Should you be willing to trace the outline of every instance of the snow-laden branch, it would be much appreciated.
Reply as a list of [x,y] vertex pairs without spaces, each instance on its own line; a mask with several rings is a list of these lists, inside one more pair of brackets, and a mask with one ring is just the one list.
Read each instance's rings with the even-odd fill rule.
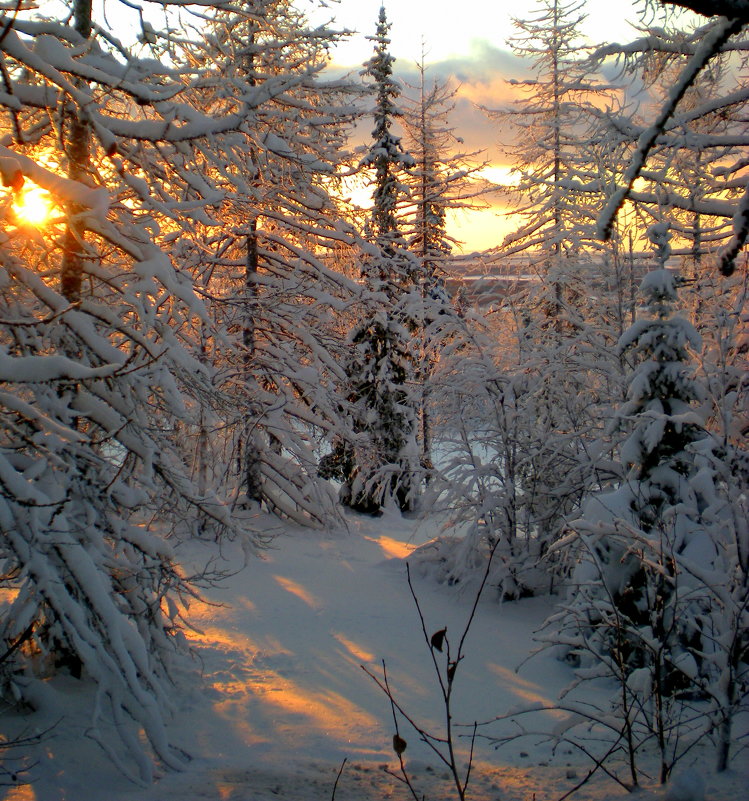
[[651,150],[680,102],[701,71],[715,54],[719,52],[728,39],[742,28],[743,24],[740,19],[720,19],[706,35],[685,67],[679,79],[669,93],[668,97],[654,123],[639,136],[637,148],[623,177],[623,184],[610,196],[601,213],[597,225],[597,235],[605,241],[610,238],[617,213],[631,193],[634,183],[639,176]]
[[733,274],[735,259],[749,236],[749,185],[747,185],[733,217],[733,234],[731,238],[719,251],[717,255],[719,271],[726,276]]
[[24,356],[12,357],[0,350],[0,381],[12,383],[34,383],[76,380],[108,377],[114,374],[118,365],[109,364],[96,368],[90,368],[62,355]]
[[0,145],[0,174],[5,185],[12,186],[17,185],[19,176],[31,179],[34,183],[43,188],[61,202],[74,204],[91,210],[104,219],[109,205],[109,192],[103,188],[91,188],[47,169],[33,159]]

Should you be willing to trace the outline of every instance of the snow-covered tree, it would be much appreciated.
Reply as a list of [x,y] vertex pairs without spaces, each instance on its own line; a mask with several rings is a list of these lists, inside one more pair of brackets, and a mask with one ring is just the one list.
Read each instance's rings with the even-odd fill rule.
[[418,397],[412,386],[416,370],[413,334],[418,324],[418,310],[421,306],[419,261],[404,248],[406,244],[400,227],[399,212],[406,190],[401,178],[403,171],[414,164],[413,158],[402,149],[400,138],[391,130],[399,112],[396,102],[401,90],[393,75],[393,58],[389,52],[389,29],[385,9],[381,6],[374,42],[374,55],[365,65],[364,75],[370,78],[375,95],[373,140],[360,166],[373,172],[373,204],[370,223],[370,242],[363,255],[362,276],[370,295],[369,308],[349,336],[352,352],[347,364],[348,394],[355,438],[341,438],[321,467],[325,475],[339,477],[343,482],[341,501],[357,511],[376,514],[392,499],[402,511],[415,509],[420,480],[419,451],[417,441],[417,413]]
[[580,252],[586,243],[590,246],[594,227],[594,207],[590,195],[576,190],[575,180],[585,176],[589,170],[586,151],[590,149],[590,107],[608,88],[600,85],[587,70],[584,57],[585,46],[580,27],[585,18],[582,3],[559,0],[541,0],[529,20],[513,19],[518,32],[511,42],[514,54],[531,62],[533,75],[526,79],[510,81],[523,93],[509,108],[488,112],[493,116],[509,121],[515,130],[515,143],[510,149],[517,181],[511,192],[517,199],[517,213],[522,225],[506,237],[503,247],[509,253],[540,251],[546,263],[546,272],[553,274],[565,256]]
[[738,19],[745,24],[749,24],[749,3],[745,0],[657,0],[662,6],[676,6],[691,10],[698,14],[709,17],[720,15],[726,17]]
[[[660,269],[647,274],[642,284],[649,311],[625,333],[619,346],[633,350],[639,361],[630,379],[628,400],[618,416],[630,430],[619,451],[626,477],[619,485],[590,499],[565,546],[576,546],[581,560],[575,572],[571,597],[555,621],[557,632],[550,640],[560,643],[586,668],[585,676],[615,677],[621,689],[617,712],[628,740],[633,772],[636,751],[650,738],[657,743],[661,761],[661,782],[666,780],[674,764],[693,742],[718,728],[722,768],[727,764],[731,725],[746,693],[746,639],[740,632],[747,612],[745,525],[730,499],[745,482],[736,452],[729,453],[704,429],[704,391],[689,364],[693,350],[700,346],[698,332],[683,318],[672,314],[680,278],[670,270]],[[712,702],[714,711],[685,717],[679,710],[682,693],[703,695]],[[656,226],[649,232],[663,262],[668,257],[668,235],[665,226]]]
[[[596,478],[595,460],[603,454],[604,427],[612,396],[619,401],[621,368],[611,348],[622,329],[621,320],[610,320],[603,307],[615,308],[609,301],[608,256],[593,240],[597,197],[585,187],[594,175],[597,181],[604,167],[600,139],[595,129],[596,103],[602,104],[605,90],[584,65],[585,43],[579,30],[583,19],[582,4],[543,0],[529,20],[514,20],[518,31],[512,47],[518,55],[531,61],[533,76],[512,83],[523,93],[510,107],[493,114],[511,122],[517,137],[511,153],[519,183],[511,189],[517,200],[519,227],[505,239],[499,253],[528,258],[527,270],[535,276],[506,306],[513,306],[506,322],[514,328],[513,359],[508,361],[503,397],[508,400],[512,425],[504,434],[524,443],[515,481],[523,510],[523,529],[537,548],[544,553]],[[613,288],[622,291],[622,281]]]
[[[656,209],[675,209],[699,217],[716,219],[710,250],[722,273],[731,274],[749,231],[747,168],[743,152],[747,136],[743,113],[747,100],[747,91],[741,76],[745,67],[747,45],[742,35],[745,22],[740,15],[728,18],[717,16],[689,31],[671,31],[655,25],[645,29],[641,38],[627,45],[610,45],[598,50],[598,58],[620,56],[636,70],[656,61],[657,67],[649,75],[668,75],[671,79],[665,90],[665,96],[649,124],[633,124],[631,120],[620,120],[617,127],[635,146],[625,171],[617,178],[615,190],[610,193],[598,220],[598,233],[605,239],[612,235],[614,220],[625,201]],[[693,180],[679,181],[679,172],[670,168],[682,152],[693,164],[697,159],[703,166],[696,193]],[[700,84],[712,83],[710,91],[701,93]],[[710,81],[710,71],[719,76],[717,81]],[[730,68],[719,69],[724,61]]]
[[429,415],[431,385],[430,376],[445,344],[455,336],[462,336],[454,329],[464,327],[465,323],[457,323],[453,306],[446,289],[445,279],[453,248],[458,242],[448,233],[448,214],[461,210],[466,211],[485,207],[484,198],[491,186],[479,176],[485,162],[477,161],[478,152],[466,153],[462,150],[463,142],[449,118],[454,110],[457,90],[439,79],[429,80],[423,54],[418,66],[420,79],[418,85],[410,88],[415,95],[405,97],[401,121],[405,135],[405,144],[415,163],[408,173],[409,204],[404,211],[402,226],[409,250],[420,262],[419,285],[422,301],[418,317],[417,339],[420,340],[416,378],[422,394],[419,406],[421,464],[427,467],[432,464],[431,451],[432,432]]
[[[91,5],[81,1],[63,21],[19,9],[0,13],[3,76],[0,172],[10,192],[2,199],[0,313],[2,436],[0,443],[0,518],[4,583],[14,598],[2,612],[2,637],[14,650],[2,666],[4,690],[15,698],[33,697],[36,678],[64,667],[95,682],[97,693],[91,734],[128,775],[145,782],[153,775],[148,746],[161,764],[175,769],[183,763],[166,736],[172,654],[180,641],[180,600],[193,592],[176,567],[172,548],[147,523],[155,517],[165,529],[197,514],[209,521],[214,531],[244,535],[224,499],[191,481],[179,429],[195,422],[194,412],[202,404],[218,403],[210,370],[197,358],[188,336],[196,318],[211,326],[205,307],[159,245],[162,233],[176,234],[188,215],[199,215],[211,200],[197,170],[187,172],[164,157],[178,145],[234,131],[263,97],[249,92],[240,103],[228,102],[207,113],[185,101],[201,76],[201,67],[177,68],[171,59],[159,60],[159,44],[171,44],[144,21],[143,34],[152,47],[138,58],[91,18]],[[43,190],[52,208],[50,219],[36,227],[23,220],[23,194]]]
[[457,89],[441,79],[429,78],[423,55],[418,65],[419,82],[405,95],[401,120],[405,135],[405,146],[414,159],[414,165],[408,173],[410,207],[405,211],[404,231],[411,251],[422,261],[426,280],[444,270],[443,264],[457,242],[448,231],[448,213],[460,210],[472,210],[485,207],[486,203],[482,199],[492,187],[479,175],[487,162],[479,159],[480,152],[463,152],[463,140],[451,120],[456,104]]
[[328,267],[328,255],[337,247],[354,240],[330,196],[336,182],[337,161],[345,154],[345,127],[353,112],[348,98],[354,90],[346,81],[328,81],[320,76],[328,58],[328,47],[339,35],[324,27],[311,28],[304,15],[280,0],[256,0],[236,11],[218,13],[208,30],[207,54],[211,59],[198,89],[198,101],[210,108],[229,99],[236,101],[248,90],[266,92],[266,101],[251,112],[239,130],[215,138],[210,152],[183,153],[187,165],[197,157],[207,160],[205,180],[220,201],[204,224],[195,226],[189,243],[182,242],[180,259],[196,276],[203,292],[210,298],[212,314],[223,334],[208,341],[209,360],[220,367],[220,380],[231,401],[209,425],[222,434],[212,438],[210,457],[213,480],[228,484],[240,504],[260,502],[274,512],[303,523],[319,525],[335,508],[327,485],[316,477],[316,440],[340,427],[335,384],[342,379],[336,316],[358,291],[354,284]]
[[[430,408],[435,430],[435,450],[439,455],[427,499],[444,517],[449,538],[423,550],[424,562],[434,564],[440,581],[464,585],[483,564],[493,544],[500,540],[492,567],[492,583],[506,599],[557,591],[560,587],[567,565],[549,552],[569,517],[575,516],[588,493],[616,477],[616,468],[607,457],[609,443],[603,432],[603,412],[598,419],[580,408],[579,394],[565,375],[576,363],[554,365],[557,387],[543,383],[550,373],[549,361],[529,357],[523,337],[522,308],[510,305],[484,320],[467,313],[445,347],[431,379]],[[592,368],[587,375],[591,393],[607,388],[603,378],[611,365],[599,362],[600,376]],[[590,329],[585,331],[591,338],[589,358],[605,351],[606,341]],[[568,427],[562,428],[559,420],[564,419]]]

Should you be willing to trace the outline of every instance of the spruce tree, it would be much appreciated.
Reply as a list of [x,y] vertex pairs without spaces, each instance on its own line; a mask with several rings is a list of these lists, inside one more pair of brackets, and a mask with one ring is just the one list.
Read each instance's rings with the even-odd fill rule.
[[[681,278],[663,267],[647,274],[641,285],[649,313],[635,322],[619,341],[621,349],[633,352],[638,364],[629,379],[628,399],[618,415],[620,424],[631,429],[619,449],[625,478],[616,488],[589,499],[581,519],[573,523],[583,544],[584,558],[573,579],[579,589],[573,607],[585,606],[589,629],[584,636],[599,641],[604,651],[616,648],[625,674],[645,669],[653,678],[661,696],[669,695],[696,675],[705,650],[699,622],[705,610],[704,593],[694,586],[682,561],[697,560],[705,566],[716,561],[716,543],[705,513],[716,492],[710,472],[701,470],[699,454],[709,442],[700,405],[705,395],[690,366],[691,352],[700,346],[699,335],[690,323],[672,312]],[[668,251],[666,226],[660,224],[649,231],[664,260]]]
[[400,227],[399,210],[407,193],[401,178],[403,171],[413,166],[413,158],[402,150],[400,139],[391,129],[400,112],[396,104],[401,89],[393,76],[393,58],[389,52],[388,24],[384,5],[380,10],[374,42],[374,52],[363,73],[372,80],[375,97],[373,140],[360,166],[373,172],[373,204],[370,221],[370,241],[365,251],[361,274],[369,295],[368,310],[362,320],[350,333],[352,354],[346,367],[349,383],[349,399],[355,439],[338,442],[333,452],[322,464],[322,473],[342,479],[341,501],[344,505],[361,512],[376,514],[392,499],[403,512],[415,508],[419,481],[419,458],[417,440],[417,397],[412,385],[415,369],[413,334],[418,323],[412,309],[418,294],[420,263],[406,249]]
[[576,561],[569,598],[549,621],[552,631],[542,639],[561,648],[569,660],[581,668],[579,680],[605,678],[617,682],[610,709],[600,710],[601,719],[611,720],[625,750],[633,783],[637,785],[641,751],[651,742],[660,758],[660,782],[666,782],[676,762],[696,744],[711,736],[717,744],[719,771],[726,768],[734,741],[733,726],[746,701],[748,651],[746,632],[748,605],[745,491],[747,478],[746,457],[706,430],[706,392],[689,362],[701,339],[692,325],[672,310],[684,279],[662,266],[669,255],[668,226],[658,223],[648,231],[662,267],[647,274],[641,285],[648,309],[622,336],[619,347],[633,354],[638,362],[630,377],[628,399],[619,412],[618,423],[628,431],[619,449],[624,478],[611,489],[589,499],[580,518],[570,524],[572,534],[558,547]]

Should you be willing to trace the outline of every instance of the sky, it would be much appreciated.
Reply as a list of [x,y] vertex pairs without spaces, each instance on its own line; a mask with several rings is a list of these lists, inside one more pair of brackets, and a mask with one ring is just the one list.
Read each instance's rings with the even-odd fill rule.
[[[418,84],[417,62],[424,51],[429,77],[447,80],[460,87],[453,119],[455,134],[463,139],[465,152],[480,151],[479,161],[489,162],[486,178],[507,182],[511,160],[506,150],[511,143],[511,132],[499,129],[497,120],[491,120],[480,107],[499,109],[514,96],[509,80],[529,76],[529,66],[512,53],[508,41],[515,31],[512,18],[532,19],[539,0],[514,0],[510,2],[479,0],[386,0],[385,4],[390,24],[391,53],[395,58],[395,73],[404,83]],[[368,37],[374,34],[382,0],[293,0],[307,12],[313,25],[334,22],[330,27],[352,31],[351,37],[333,50],[333,61],[339,71],[357,73],[372,54],[373,44]],[[517,225],[507,214],[506,198],[496,197],[491,208],[481,211],[459,212],[449,218],[451,236],[464,243],[462,250],[467,252],[495,247]],[[630,23],[636,23],[643,9],[643,0],[583,0],[583,10],[587,17],[580,30],[595,43],[632,40],[636,34]],[[110,24],[123,9],[120,0],[94,0],[100,14],[102,5]],[[371,195],[365,188],[356,199],[364,205]],[[365,121],[360,128],[364,138],[370,129]],[[60,0],[42,0],[45,5],[64,2]],[[119,34],[127,37],[128,24]]]
[[[384,3],[391,27],[392,53],[396,58],[415,60],[420,55],[422,38],[427,44],[430,62],[468,56],[475,52],[475,43],[485,41],[497,47],[506,47],[507,38],[514,32],[512,18],[528,19],[537,4],[536,0],[515,0],[508,2],[480,0],[392,0]],[[314,13],[313,19],[335,18],[340,27],[360,32],[352,41],[336,50],[336,58],[340,63],[355,65],[368,58],[372,44],[362,37],[373,34],[382,0],[327,0],[328,8]],[[584,9],[587,19],[582,28],[585,33],[597,39],[612,41],[627,31],[626,20],[637,20],[639,3],[635,0],[586,0]]]
[[[507,173],[509,158],[502,148],[510,142],[508,132],[503,132],[477,106],[499,108],[512,97],[512,89],[506,80],[528,76],[527,67],[511,51],[508,41],[515,31],[512,18],[532,19],[537,0],[514,0],[510,3],[484,0],[393,0],[385,5],[391,28],[391,54],[396,58],[395,73],[407,81],[417,82],[415,67],[424,47],[429,75],[456,81],[461,87],[455,116],[456,134],[464,138],[467,151],[482,150],[492,167],[486,176],[495,180]],[[335,19],[335,27],[356,31],[349,41],[337,47],[333,53],[335,64],[355,70],[371,56],[373,44],[366,37],[374,34],[381,0],[327,0],[329,8],[315,11],[310,16],[315,23]],[[636,36],[630,22],[636,23],[643,5],[636,0],[588,0],[583,4],[587,18],[580,29],[595,42],[631,41]],[[495,246],[514,226],[506,214],[507,208],[497,199],[491,209],[479,212],[461,212],[451,218],[451,234],[465,243],[462,250],[469,252]],[[311,4],[316,0],[299,0]]]

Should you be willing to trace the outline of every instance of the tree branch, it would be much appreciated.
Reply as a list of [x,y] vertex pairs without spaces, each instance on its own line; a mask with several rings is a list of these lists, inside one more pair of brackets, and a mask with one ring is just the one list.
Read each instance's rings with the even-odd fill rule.
[[662,6],[676,6],[690,10],[703,16],[709,17],[718,15],[736,19],[743,24],[749,23],[749,0],[658,0]]

